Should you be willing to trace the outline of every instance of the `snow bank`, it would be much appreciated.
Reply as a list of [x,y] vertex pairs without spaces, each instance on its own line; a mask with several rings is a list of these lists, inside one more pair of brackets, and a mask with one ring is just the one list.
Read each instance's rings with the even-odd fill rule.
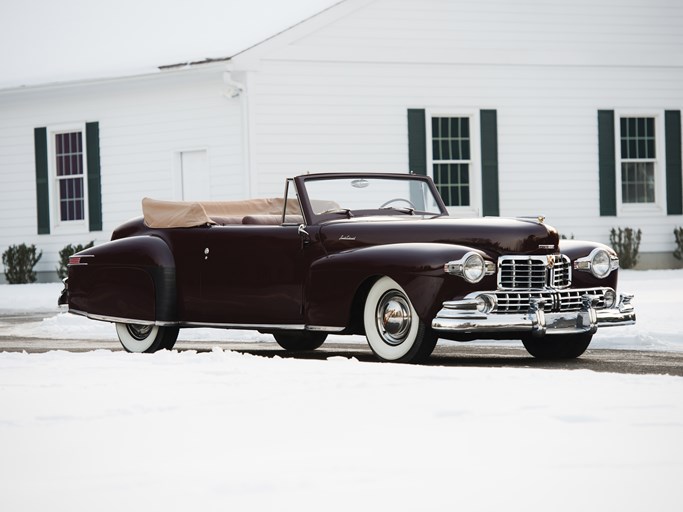
[[100,351],[84,353],[51,352],[43,354],[0,353],[0,500],[4,510],[40,511],[197,510],[295,510],[299,511],[396,510],[475,510],[573,511],[579,510],[680,511],[679,479],[683,471],[683,379],[663,376],[634,376],[575,371],[427,367],[364,363],[340,357],[317,361],[259,357],[217,350],[207,353],[165,351],[150,355]]

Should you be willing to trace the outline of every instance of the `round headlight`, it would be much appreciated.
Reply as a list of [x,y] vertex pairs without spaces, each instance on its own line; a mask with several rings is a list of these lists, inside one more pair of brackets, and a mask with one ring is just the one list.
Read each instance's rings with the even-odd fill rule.
[[485,263],[483,257],[478,254],[474,253],[468,256],[463,265],[463,276],[468,282],[474,283],[478,282],[485,276]]
[[603,278],[607,276],[610,272],[611,268],[611,261],[610,256],[607,251],[603,250],[599,250],[594,253],[591,262],[591,270],[594,275],[599,278]]

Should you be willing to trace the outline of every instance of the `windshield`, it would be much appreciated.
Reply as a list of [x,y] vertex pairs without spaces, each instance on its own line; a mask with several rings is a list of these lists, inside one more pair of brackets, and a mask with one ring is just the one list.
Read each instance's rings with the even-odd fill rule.
[[305,187],[314,215],[340,213],[348,216],[390,213],[400,213],[412,215],[444,215],[428,181],[409,176],[381,177],[365,176],[359,177],[342,176],[344,177],[305,178]]

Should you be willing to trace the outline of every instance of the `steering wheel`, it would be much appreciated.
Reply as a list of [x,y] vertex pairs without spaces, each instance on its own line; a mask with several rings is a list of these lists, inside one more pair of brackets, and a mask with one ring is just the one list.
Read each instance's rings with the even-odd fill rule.
[[411,208],[416,209],[414,204],[409,200],[404,198],[394,198],[385,202],[379,207],[380,209],[386,207],[390,204],[394,202],[403,202],[408,204]]

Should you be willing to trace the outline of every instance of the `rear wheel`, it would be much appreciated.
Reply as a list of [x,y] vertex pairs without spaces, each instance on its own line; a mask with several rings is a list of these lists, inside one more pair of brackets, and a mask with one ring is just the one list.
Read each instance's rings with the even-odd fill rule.
[[406,293],[395,281],[388,277],[382,277],[373,286],[367,296],[363,314],[365,332],[370,348],[381,359],[385,361],[403,362],[410,363],[421,362],[430,356],[436,344],[438,337],[418,316]]
[[123,323],[116,323],[117,334],[122,345],[126,351],[140,353],[151,353],[164,349],[171,350],[176,342],[179,331],[179,328],[154,325],[133,324]]
[[582,355],[588,347],[592,338],[592,334],[573,334],[569,335],[547,335],[543,337],[537,338],[530,336],[523,338],[522,341],[527,351],[533,356],[540,359],[551,360],[573,359]]
[[324,342],[327,336],[327,333],[320,332],[300,331],[281,331],[283,332],[272,333],[277,343],[284,349],[290,351],[299,351],[314,350],[320,347]]

